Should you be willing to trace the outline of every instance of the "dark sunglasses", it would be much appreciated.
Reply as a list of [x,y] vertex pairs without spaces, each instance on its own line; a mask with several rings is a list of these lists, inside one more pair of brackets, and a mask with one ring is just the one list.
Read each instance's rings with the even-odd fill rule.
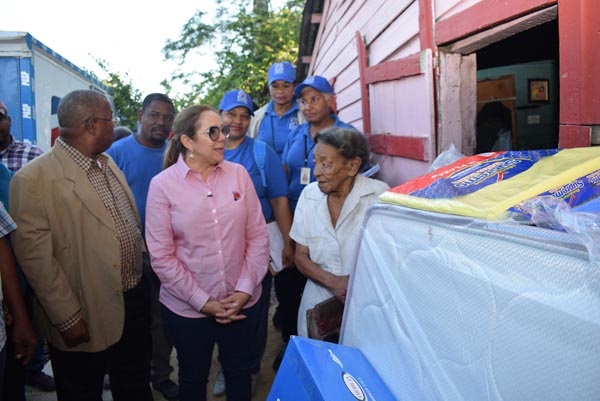
[[226,137],[228,136],[231,128],[230,125],[227,125],[222,127],[214,126],[211,127],[203,133],[207,134],[212,141],[216,141],[219,139],[221,132]]

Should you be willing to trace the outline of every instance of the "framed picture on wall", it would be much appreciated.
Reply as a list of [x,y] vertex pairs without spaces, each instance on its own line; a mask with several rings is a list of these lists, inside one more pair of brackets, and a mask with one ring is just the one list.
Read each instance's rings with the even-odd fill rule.
[[549,102],[549,79],[528,79],[528,102],[537,103]]

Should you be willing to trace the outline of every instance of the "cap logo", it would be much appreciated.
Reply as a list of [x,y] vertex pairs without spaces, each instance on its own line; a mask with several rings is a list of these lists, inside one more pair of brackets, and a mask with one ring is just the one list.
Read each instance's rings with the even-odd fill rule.
[[248,98],[246,93],[242,91],[238,91],[237,97],[237,101],[244,104],[249,104]]
[[313,76],[309,76],[311,77],[307,77],[305,81],[306,84],[310,84],[309,85],[314,83],[315,79]]
[[274,74],[283,74],[284,72],[284,67],[283,63],[276,63],[274,66]]

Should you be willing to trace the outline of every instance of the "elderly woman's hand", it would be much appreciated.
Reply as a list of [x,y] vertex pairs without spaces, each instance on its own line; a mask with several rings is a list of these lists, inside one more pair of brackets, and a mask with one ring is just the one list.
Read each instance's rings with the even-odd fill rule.
[[290,268],[294,266],[294,253],[295,251],[294,246],[292,241],[290,241],[285,244],[283,249],[282,252],[282,263],[284,268]]
[[349,275],[342,276],[338,276],[332,275],[330,283],[329,288],[340,301],[345,302],[346,294],[347,289],[349,281]]

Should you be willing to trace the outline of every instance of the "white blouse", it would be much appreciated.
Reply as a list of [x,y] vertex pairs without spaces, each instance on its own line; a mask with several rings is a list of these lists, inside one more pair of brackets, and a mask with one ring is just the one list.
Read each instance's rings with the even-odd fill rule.
[[[361,226],[367,207],[377,200],[378,196],[390,187],[383,182],[358,175],[352,189],[345,201],[335,228],[333,227],[327,204],[327,195],[321,192],[316,182],[309,184],[302,192],[295,211],[290,237],[297,243],[308,247],[311,260],[326,271],[339,276],[348,275],[352,273],[355,263]],[[309,279],[306,284],[302,298],[298,318],[298,334],[307,338],[307,330],[306,311],[318,303],[334,295],[331,291]]]

